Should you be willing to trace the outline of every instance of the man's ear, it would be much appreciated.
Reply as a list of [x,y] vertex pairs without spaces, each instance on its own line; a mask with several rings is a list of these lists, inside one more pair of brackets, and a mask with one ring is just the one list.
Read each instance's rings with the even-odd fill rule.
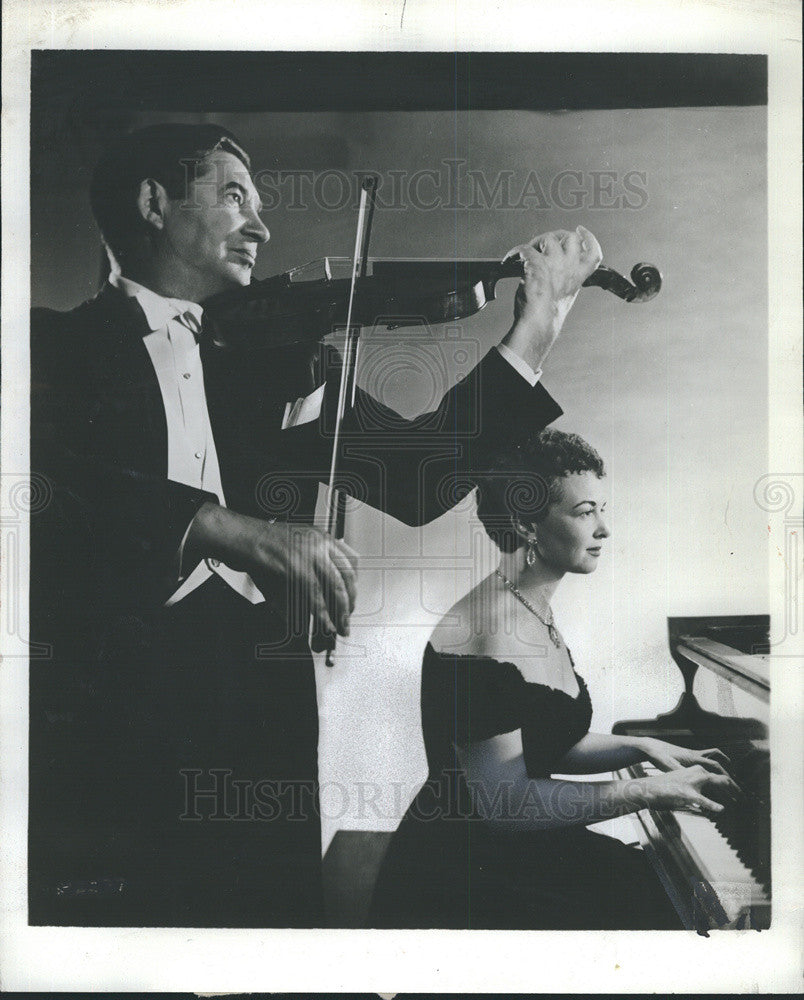
[[137,199],[137,205],[139,213],[144,221],[160,230],[164,228],[165,220],[165,214],[169,201],[166,191],[160,183],[150,178],[146,178],[141,183]]

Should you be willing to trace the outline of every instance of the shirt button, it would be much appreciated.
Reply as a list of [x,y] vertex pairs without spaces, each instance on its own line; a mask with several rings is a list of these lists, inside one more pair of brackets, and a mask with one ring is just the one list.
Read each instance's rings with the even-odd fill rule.
[[183,378],[187,380],[189,380],[191,377],[191,373],[187,372],[183,373]]
[[200,460],[202,458],[202,454],[200,451],[196,451],[194,454],[194,456],[195,458]]

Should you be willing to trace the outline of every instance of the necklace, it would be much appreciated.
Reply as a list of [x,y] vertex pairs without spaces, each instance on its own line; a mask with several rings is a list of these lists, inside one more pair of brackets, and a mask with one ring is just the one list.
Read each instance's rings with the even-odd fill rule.
[[547,608],[549,618],[545,618],[498,568],[495,573],[517,600],[521,603],[547,628],[549,637],[557,649],[561,647],[561,637],[556,627],[552,611],[548,603]]

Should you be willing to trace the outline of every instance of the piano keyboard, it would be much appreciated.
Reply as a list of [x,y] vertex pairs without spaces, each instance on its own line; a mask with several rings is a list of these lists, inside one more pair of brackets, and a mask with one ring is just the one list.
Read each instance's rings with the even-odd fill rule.
[[[668,618],[669,650],[683,677],[683,693],[674,709],[655,718],[618,721],[611,731],[624,736],[654,737],[691,748],[719,747],[730,758],[729,769],[743,792],[742,801],[721,811],[713,821],[699,814],[644,809],[635,814],[640,841],[685,926],[705,934],[713,928],[768,928],[771,916],[770,813],[770,763],[768,741],[770,687],[768,615],[743,615],[735,616],[691,616]],[[657,773],[654,767],[642,763],[619,776],[641,777]]]
[[[768,890],[745,863],[713,821],[703,815],[659,810],[641,810],[636,816],[641,828],[640,840],[668,891],[683,923],[703,933],[710,928],[733,929],[768,927],[770,923],[770,895]],[[627,776],[644,777],[662,773],[651,764],[639,764],[628,769]]]

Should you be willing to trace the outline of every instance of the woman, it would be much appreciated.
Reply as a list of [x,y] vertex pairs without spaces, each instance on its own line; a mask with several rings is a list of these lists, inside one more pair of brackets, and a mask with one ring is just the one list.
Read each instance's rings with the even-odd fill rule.
[[[740,793],[723,766],[728,761],[719,750],[691,751],[660,741],[590,732],[592,709],[589,694],[554,621],[549,602],[566,572],[588,574],[595,571],[609,532],[604,519],[603,462],[579,436],[546,429],[527,445],[501,460],[479,497],[478,516],[502,553],[499,566],[451,609],[434,631],[423,656],[422,716],[429,777],[394,835],[375,887],[371,926],[575,929],[655,929],[681,926],[656,877],[639,850],[587,829],[588,825],[646,807],[694,810],[713,817]],[[642,761],[653,762],[663,773],[643,779],[583,782],[552,778],[553,774],[599,774]]]

